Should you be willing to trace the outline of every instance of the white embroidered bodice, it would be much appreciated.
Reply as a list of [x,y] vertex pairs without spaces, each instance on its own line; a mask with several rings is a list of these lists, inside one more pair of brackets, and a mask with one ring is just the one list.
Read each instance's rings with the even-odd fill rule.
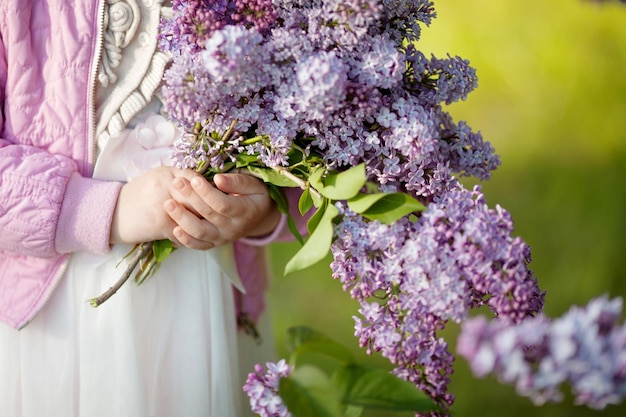
[[109,136],[116,135],[124,129],[138,113],[148,106],[153,99],[161,81],[166,66],[170,59],[169,55],[158,50],[157,45],[158,28],[161,16],[171,13],[168,0],[107,0],[105,6],[101,59],[99,64],[96,94],[96,115],[97,119],[96,134],[99,143],[106,141]]

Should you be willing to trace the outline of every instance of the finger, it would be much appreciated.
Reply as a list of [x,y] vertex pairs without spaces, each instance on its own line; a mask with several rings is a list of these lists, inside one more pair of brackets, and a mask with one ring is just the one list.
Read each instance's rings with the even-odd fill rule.
[[190,185],[188,180],[182,177],[177,177],[172,180],[172,186],[170,192],[171,196],[175,199],[180,203],[185,205],[188,209],[195,212],[195,214],[200,215],[194,208],[193,199],[195,198],[193,189]]
[[247,174],[217,174],[214,178],[214,182],[218,189],[226,193],[240,195],[265,194],[267,193],[267,186],[259,179]]
[[218,229],[212,224],[198,217],[193,213],[188,210],[181,204],[172,199],[164,202],[164,209],[176,224],[172,232],[178,242],[187,247],[195,249],[208,249],[221,244],[222,238]]
[[220,190],[214,187],[203,177],[193,178],[190,184],[194,191],[202,201],[204,205],[199,204],[195,206],[203,217],[214,224],[218,227],[226,227],[231,223],[232,218],[236,217],[247,209],[241,205],[239,197],[226,194]]
[[191,182],[185,178],[178,177],[173,180],[171,196],[197,216],[219,225],[229,221],[222,215],[232,209],[232,204],[225,199],[226,195],[214,187],[205,179],[200,176],[191,177]]
[[173,234],[177,240],[181,242],[179,246],[183,246],[190,249],[201,250],[206,250],[214,248],[216,246],[213,242],[209,242],[196,239],[190,235],[185,232],[180,226],[176,226],[173,230]]

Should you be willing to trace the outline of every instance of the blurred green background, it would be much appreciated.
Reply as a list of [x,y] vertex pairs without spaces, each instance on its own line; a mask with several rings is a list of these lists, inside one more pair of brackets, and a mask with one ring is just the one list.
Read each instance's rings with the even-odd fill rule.
[[[423,31],[419,46],[423,52],[443,57],[448,53],[466,58],[478,72],[479,86],[465,102],[453,104],[449,109],[457,121],[465,120],[493,144],[503,164],[482,187],[489,205],[502,205],[512,214],[518,234],[533,248],[532,267],[542,288],[547,291],[545,313],[553,317],[563,314],[572,304],[584,305],[593,297],[606,293],[613,297],[626,295],[626,273],[623,262],[626,258],[626,23],[626,6],[581,0],[508,0],[448,0],[434,2],[439,17]],[[284,333],[289,326],[305,324],[315,328],[350,347],[364,362],[388,366],[379,356],[365,356],[353,335],[353,315],[357,314],[357,307],[330,276],[328,262],[295,275],[282,276],[283,263],[297,249],[293,244],[276,244],[270,249],[275,277],[270,293],[275,334],[280,355],[284,357]],[[451,413],[457,416],[544,416],[557,417],[626,416],[626,403],[597,411],[573,405],[570,396],[562,403],[536,407],[528,399],[517,396],[512,387],[499,384],[495,378],[477,379],[472,377],[464,360],[458,358],[450,389],[457,397]],[[452,324],[444,334],[453,352],[458,327]],[[412,414],[371,413],[367,416],[408,416]]]

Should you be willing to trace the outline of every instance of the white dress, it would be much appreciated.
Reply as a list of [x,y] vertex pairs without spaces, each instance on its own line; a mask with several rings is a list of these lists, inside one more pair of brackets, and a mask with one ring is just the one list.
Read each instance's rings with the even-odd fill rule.
[[[273,360],[272,337],[267,313],[259,325],[265,343],[259,347],[249,336],[237,331],[232,285],[238,285],[231,245],[209,251],[177,250],[164,262],[158,272],[140,287],[130,280],[113,297],[97,308],[91,307],[87,300],[101,294],[117,280],[125,267],[125,262],[120,262],[131,247],[117,244],[106,257],[81,252],[73,254],[64,277],[43,310],[24,329],[17,331],[0,323],[0,417],[235,417],[252,415],[242,388],[247,372],[253,371],[253,364]],[[99,140],[100,150],[94,177],[103,179],[125,180],[164,162],[166,147],[171,141],[173,127],[148,110],[135,116],[130,128],[110,134],[120,114],[108,115],[109,129]],[[144,85],[155,79],[153,69],[163,65],[162,57],[155,53],[151,67],[143,69],[146,74]],[[152,27],[159,14],[146,14],[160,6],[160,0],[143,1],[143,13],[152,19]],[[119,9],[130,10],[126,3],[110,0]],[[126,103],[136,103],[137,94],[130,94]],[[125,71],[130,79],[137,71]],[[144,38],[138,35],[133,37],[141,43]],[[113,40],[125,38],[114,35]]]
[[[126,245],[116,245],[108,256],[101,256],[80,252],[73,255],[65,275],[49,302],[30,324],[19,331],[0,324],[0,415],[6,417],[224,417],[248,415],[247,400],[242,390],[246,372],[252,371],[254,363],[270,360],[271,344],[257,347],[249,336],[237,333],[232,283],[238,285],[231,246],[226,246],[208,251],[178,249],[164,261],[157,273],[140,286],[129,280],[114,296],[97,308],[91,307],[87,300],[101,294],[118,279],[125,267],[126,261],[120,262],[131,248]],[[272,339],[266,327],[265,339]],[[240,369],[240,355],[245,363]],[[146,128],[141,123],[136,129]]]
[[129,282],[119,292],[97,309],[90,306],[87,300],[107,289],[121,271],[115,267],[128,248],[117,246],[106,259],[82,252],[75,255],[61,284],[43,311],[25,328],[18,332],[3,326],[0,333],[3,346],[0,371],[5,378],[10,375],[11,386],[0,389],[0,403],[9,407],[1,412],[8,417],[31,417],[114,416],[119,417],[164,416],[239,416],[241,402],[238,398],[241,388],[237,366],[237,347],[231,285],[213,258],[200,252],[178,250],[155,276],[141,287]]
[[[249,415],[246,398],[242,391],[243,377],[256,361],[263,361],[272,347],[258,348],[246,335],[237,335],[232,286],[239,284],[234,268],[232,246],[226,246],[209,251],[177,250],[166,260],[156,274],[140,286],[129,280],[120,290],[98,308],[91,307],[87,300],[101,294],[117,280],[125,267],[126,261],[119,263],[131,247],[117,244],[107,257],[80,252],[73,255],[65,275],[49,302],[30,324],[20,331],[0,325],[0,374],[8,386],[0,386],[0,415],[10,417],[221,417]],[[111,170],[124,166],[138,174],[137,167],[121,158],[104,150],[99,160],[95,175],[111,176]],[[124,156],[151,165],[159,158],[158,150],[151,149]],[[151,134],[141,122],[130,134],[144,131],[143,138]],[[132,147],[132,140],[124,135],[120,149]],[[246,364],[240,370],[239,357],[242,346]],[[154,115],[149,120],[160,119]]]

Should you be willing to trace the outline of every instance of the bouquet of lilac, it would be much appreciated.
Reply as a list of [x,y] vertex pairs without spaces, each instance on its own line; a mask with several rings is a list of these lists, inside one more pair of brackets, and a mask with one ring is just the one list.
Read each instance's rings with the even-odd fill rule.
[[[361,305],[355,333],[368,352],[378,351],[395,365],[395,374],[428,395],[437,404],[436,410],[412,409],[425,414],[445,415],[454,399],[447,389],[453,360],[445,341],[436,334],[450,321],[463,321],[471,308],[487,304],[498,316],[517,321],[540,312],[544,296],[528,266],[531,251],[521,239],[512,237],[513,225],[506,210],[488,208],[479,189],[466,190],[456,178],[466,175],[485,180],[500,163],[490,144],[463,122],[456,123],[442,106],[464,99],[477,85],[475,70],[461,57],[428,58],[416,48],[422,27],[435,18],[433,2],[424,0],[187,0],[174,0],[172,17],[162,22],[160,47],[173,55],[173,62],[164,77],[162,92],[165,114],[185,131],[172,153],[175,166],[197,170],[209,178],[216,173],[241,170],[264,179],[282,212],[289,213],[282,191],[287,187],[299,187],[302,191],[298,209],[311,214],[306,241],[291,227],[304,246],[285,266],[289,273],[319,262],[331,250],[333,275]],[[143,278],[173,250],[166,242],[149,243],[134,255],[137,262],[150,258],[140,269]],[[272,381],[272,390],[247,388],[256,412],[263,416],[275,415],[280,399],[269,400],[266,393],[278,393],[275,377],[264,379],[259,376],[258,381]],[[289,371],[282,364],[276,373],[289,381]],[[262,401],[252,394],[262,392]]]

